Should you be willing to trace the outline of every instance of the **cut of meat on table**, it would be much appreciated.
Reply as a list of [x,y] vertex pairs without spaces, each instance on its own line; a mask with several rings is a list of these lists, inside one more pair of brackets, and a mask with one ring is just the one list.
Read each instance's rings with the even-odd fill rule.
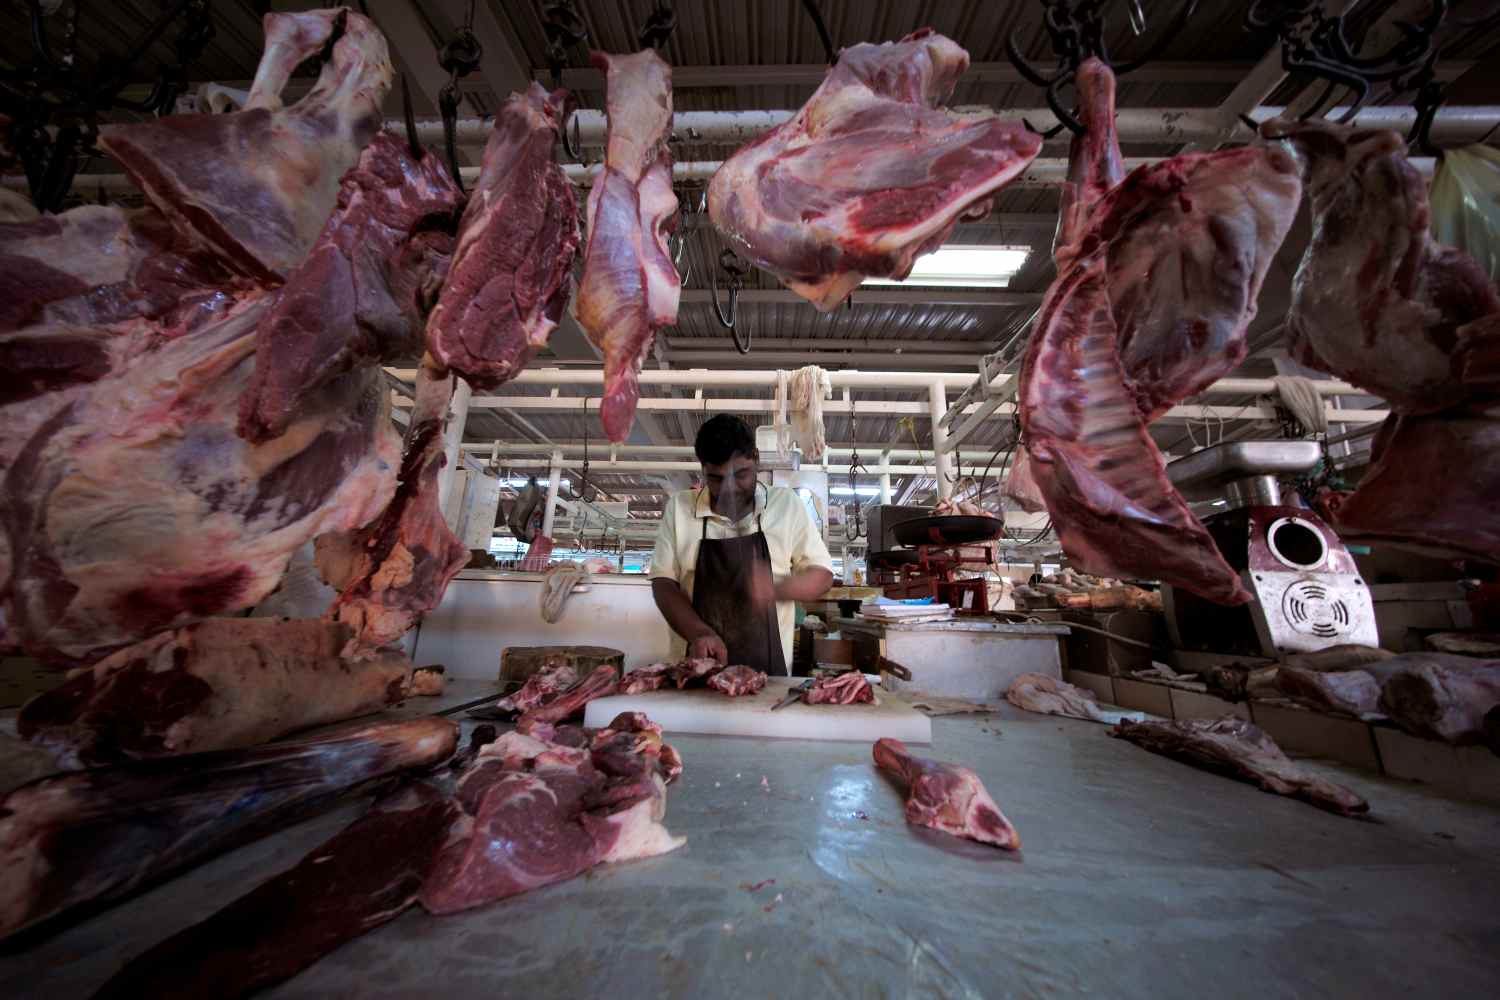
[[240,401],[239,433],[257,443],[285,432],[310,392],[356,365],[421,355],[427,317],[447,273],[457,216],[464,198],[436,154],[413,159],[404,142],[383,131],[376,135],[341,181],[338,202],[308,256],[291,272],[276,303],[259,324],[254,377]]
[[1114,123],[1114,78],[1107,66],[1091,58],[1080,66],[1077,77],[1079,115],[1088,132],[1074,139],[1056,247],[1057,277],[1045,295],[1029,343],[1018,398],[1026,467],[1075,566],[1100,576],[1159,579],[1223,604],[1243,604],[1251,597],[1171,483],[1147,425],[1168,408],[1236,368],[1246,354],[1245,331],[1254,317],[1261,282],[1296,214],[1301,188],[1293,160],[1279,150],[1252,148],[1202,154],[1185,154],[1139,168],[1123,179]]
[[545,664],[528,678],[519,690],[499,700],[494,707],[499,711],[517,713],[522,713],[546,703],[577,682],[578,676],[574,667],[563,660],[549,664]]
[[765,687],[767,674],[744,665],[736,665],[727,667],[708,678],[708,686],[730,697],[737,697],[756,693]]
[[399,650],[386,651],[366,662],[350,663],[339,655],[352,636],[349,627],[320,620],[283,620],[264,618],[228,618],[211,620],[157,634],[81,670],[59,686],[33,698],[22,707],[16,724],[21,737],[53,751],[66,766],[75,767],[258,745],[296,731],[377,711],[407,697],[412,665]]
[[1255,784],[1267,792],[1299,798],[1332,812],[1351,817],[1368,811],[1368,803],[1348,789],[1311,774],[1292,761],[1259,727],[1231,715],[1217,720],[1152,720],[1144,722],[1123,721],[1109,731],[1110,735],[1122,738],[1146,749],[1212,771]]
[[1423,652],[1406,654],[1389,664],[1399,665],[1382,684],[1379,707],[1401,728],[1416,735],[1457,744],[1485,743],[1485,719],[1500,703],[1500,660],[1482,660],[1449,654]]
[[1307,652],[1288,655],[1282,661],[1284,666],[1305,670],[1324,672],[1363,669],[1369,665],[1396,658],[1399,654],[1381,648],[1351,643],[1346,643]]
[[1148,717],[1142,712],[1118,711],[1105,710],[1098,705],[1092,692],[1048,676],[1037,674],[1021,674],[1014,679],[1006,693],[1006,699],[1012,704],[1024,710],[1040,714],[1053,715],[1114,725],[1124,719],[1140,721]]
[[43,779],[14,790],[0,804],[0,885],[0,939],[47,922],[55,930],[60,918],[75,908],[117,900],[306,815],[312,809],[365,782],[442,763],[457,747],[458,727],[438,717],[406,721],[351,724],[320,736],[257,747],[106,767]]
[[441,666],[419,667],[412,671],[411,679],[406,688],[406,695],[416,697],[436,697],[442,695],[445,687],[445,668]]
[[1275,681],[1279,692],[1324,711],[1340,712],[1362,718],[1380,717],[1379,702],[1381,685],[1372,673],[1364,669],[1341,671],[1316,671],[1282,665],[1276,672]]
[[521,722],[560,722],[582,712],[589,701],[616,693],[620,675],[614,666],[602,664],[553,698],[538,706],[529,709],[523,714]]
[[701,681],[705,681],[711,676],[724,669],[725,665],[714,659],[706,657],[685,658],[674,665],[672,671],[675,684],[680,690]]
[[431,358],[425,356],[417,371],[415,396],[394,496],[376,519],[349,534],[321,536],[315,543],[319,568],[325,580],[340,591],[326,617],[351,625],[356,633],[345,655],[362,657],[396,641],[441,601],[448,584],[467,562],[470,553],[449,527],[441,509],[439,477],[445,463],[444,428],[454,384],[452,376],[435,369]]
[[855,45],[844,49],[816,92],[792,119],[738,150],[714,175],[708,193],[712,221],[753,263],[777,275],[789,288],[825,312],[839,305],[868,276],[905,279],[917,257],[941,246],[959,221],[989,215],[992,196],[1025,170],[1041,149],[1042,137],[989,111],[957,113],[942,107],[970,63],[967,52],[945,36],[924,28],[894,43]]
[[255,445],[237,435],[238,401],[252,374],[257,325],[275,295],[263,293],[237,301],[228,312],[194,332],[143,351],[42,424],[20,450],[0,487],[0,518],[10,538],[24,540],[13,553],[10,586],[2,590],[8,637],[32,655],[59,662],[86,663],[158,631],[252,607],[278,586],[293,553],[315,536],[365,525],[386,506],[394,488],[400,446],[389,417],[389,390],[375,368],[351,371],[313,392],[286,435]]
[[672,162],[667,146],[673,111],[670,67],[650,49],[625,56],[593,52],[590,62],[605,74],[607,137],[604,169],[595,178],[587,203],[588,232],[583,275],[576,301],[576,317],[605,360],[604,393],[599,412],[609,440],[621,443],[630,432],[639,395],[637,374],[658,330],[676,323],[681,280],[666,246],[669,227],[678,204],[671,182]]
[[463,214],[453,266],[427,328],[428,348],[436,359],[477,387],[492,388],[516,376],[546,344],[564,313],[572,286],[571,269],[580,242],[575,191],[552,154],[572,96],[564,89],[549,93],[535,82],[526,93],[512,93],[498,113],[483,155],[481,172]]
[[378,800],[365,814],[286,871],[276,875],[205,920],[169,938],[129,962],[95,994],[96,1000],[154,997],[159,1000],[244,997],[296,975],[339,946],[395,918],[415,903],[418,892],[460,811],[455,802],[428,784],[415,781]]
[[[381,105],[394,77],[384,37],[365,17],[342,9],[265,14],[266,47],[244,109],[227,114],[177,115],[105,128],[99,143],[181,232],[188,233],[240,273],[260,281],[275,281],[290,274],[308,252],[334,207],[341,178],[381,127]],[[313,89],[291,107],[284,107],[279,95],[296,66],[319,53],[335,35],[337,39]]]
[[628,672],[622,677],[618,694],[636,694],[660,689],[673,679],[675,663],[661,661]]
[[511,732],[483,749],[459,780],[458,797],[465,811],[421,892],[421,904],[435,915],[462,911],[573,877],[600,863],[630,860],[666,853],[686,842],[670,834],[662,823],[666,799],[664,780],[648,752],[653,744],[659,748],[659,734],[627,713],[592,738],[600,744],[599,750],[562,747]]
[[873,703],[875,699],[872,687],[860,671],[849,671],[835,676],[815,679],[802,698],[806,704],[824,704],[847,705],[859,703]]
[[873,745],[873,758],[878,767],[906,786],[905,818],[910,823],[1006,849],[1017,850],[1021,845],[1020,835],[1000,810],[975,773],[966,767],[914,756],[901,741],[883,737]]

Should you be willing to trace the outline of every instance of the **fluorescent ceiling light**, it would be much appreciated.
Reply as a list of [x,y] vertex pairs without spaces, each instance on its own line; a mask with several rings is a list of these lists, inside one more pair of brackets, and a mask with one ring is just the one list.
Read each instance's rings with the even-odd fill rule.
[[1008,286],[1010,278],[1023,266],[1031,251],[1027,246],[1003,245],[970,245],[948,244],[917,259],[909,276],[902,281],[880,278],[866,278],[865,285],[900,285],[1001,288]]
[[[501,485],[516,488],[524,488],[530,480],[526,478],[512,478],[499,481]],[[559,484],[560,488],[571,488],[571,481],[566,478],[562,478]],[[537,485],[544,489],[547,487],[547,478],[541,478],[537,480]]]
[[830,495],[843,495],[874,496],[879,495],[880,490],[876,487],[859,486],[852,489],[847,486],[831,486],[828,491]]

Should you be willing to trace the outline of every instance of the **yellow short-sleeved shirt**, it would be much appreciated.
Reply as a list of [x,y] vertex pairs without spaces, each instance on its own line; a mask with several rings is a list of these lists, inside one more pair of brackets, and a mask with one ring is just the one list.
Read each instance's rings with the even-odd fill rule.
[[[756,486],[756,511],[735,522],[713,512],[707,490],[682,490],[670,496],[657,535],[649,576],[676,580],[691,599],[698,551],[706,518],[708,539],[721,539],[756,532],[756,515],[767,538],[774,580],[778,583],[793,573],[815,566],[832,570],[832,558],[800,497],[790,488]],[[776,607],[785,661],[790,670],[795,616],[795,601],[778,601]],[[673,633],[673,655],[685,655],[686,641]]]

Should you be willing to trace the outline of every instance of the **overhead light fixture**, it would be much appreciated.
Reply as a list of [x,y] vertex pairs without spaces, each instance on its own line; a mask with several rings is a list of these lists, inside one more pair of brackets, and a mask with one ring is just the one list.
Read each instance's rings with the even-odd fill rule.
[[866,278],[864,284],[890,286],[901,285],[1004,288],[1025,263],[1031,252],[1031,247],[1016,245],[973,245],[947,244],[917,259],[908,277],[901,281],[883,278]]
[[[526,486],[530,480],[527,478],[510,478],[501,480],[500,485],[516,488],[522,488]],[[562,478],[559,482],[560,489],[571,489],[571,480],[567,478]],[[538,478],[537,483],[538,487],[546,488],[547,484],[547,479],[543,478]]]
[[828,491],[830,495],[863,496],[874,496],[879,495],[879,488],[862,486],[851,488],[847,486],[831,486]]

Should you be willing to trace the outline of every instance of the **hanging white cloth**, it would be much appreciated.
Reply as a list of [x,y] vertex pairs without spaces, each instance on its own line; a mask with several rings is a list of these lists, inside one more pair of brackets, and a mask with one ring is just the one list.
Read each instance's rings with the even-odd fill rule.
[[791,429],[805,459],[810,462],[821,462],[827,446],[821,401],[832,393],[831,380],[827,372],[815,365],[809,365],[792,372],[788,385],[788,413]]
[[1304,376],[1278,375],[1273,378],[1276,392],[1282,404],[1293,416],[1310,436],[1321,436],[1327,433],[1328,421],[1322,398],[1313,380]]

